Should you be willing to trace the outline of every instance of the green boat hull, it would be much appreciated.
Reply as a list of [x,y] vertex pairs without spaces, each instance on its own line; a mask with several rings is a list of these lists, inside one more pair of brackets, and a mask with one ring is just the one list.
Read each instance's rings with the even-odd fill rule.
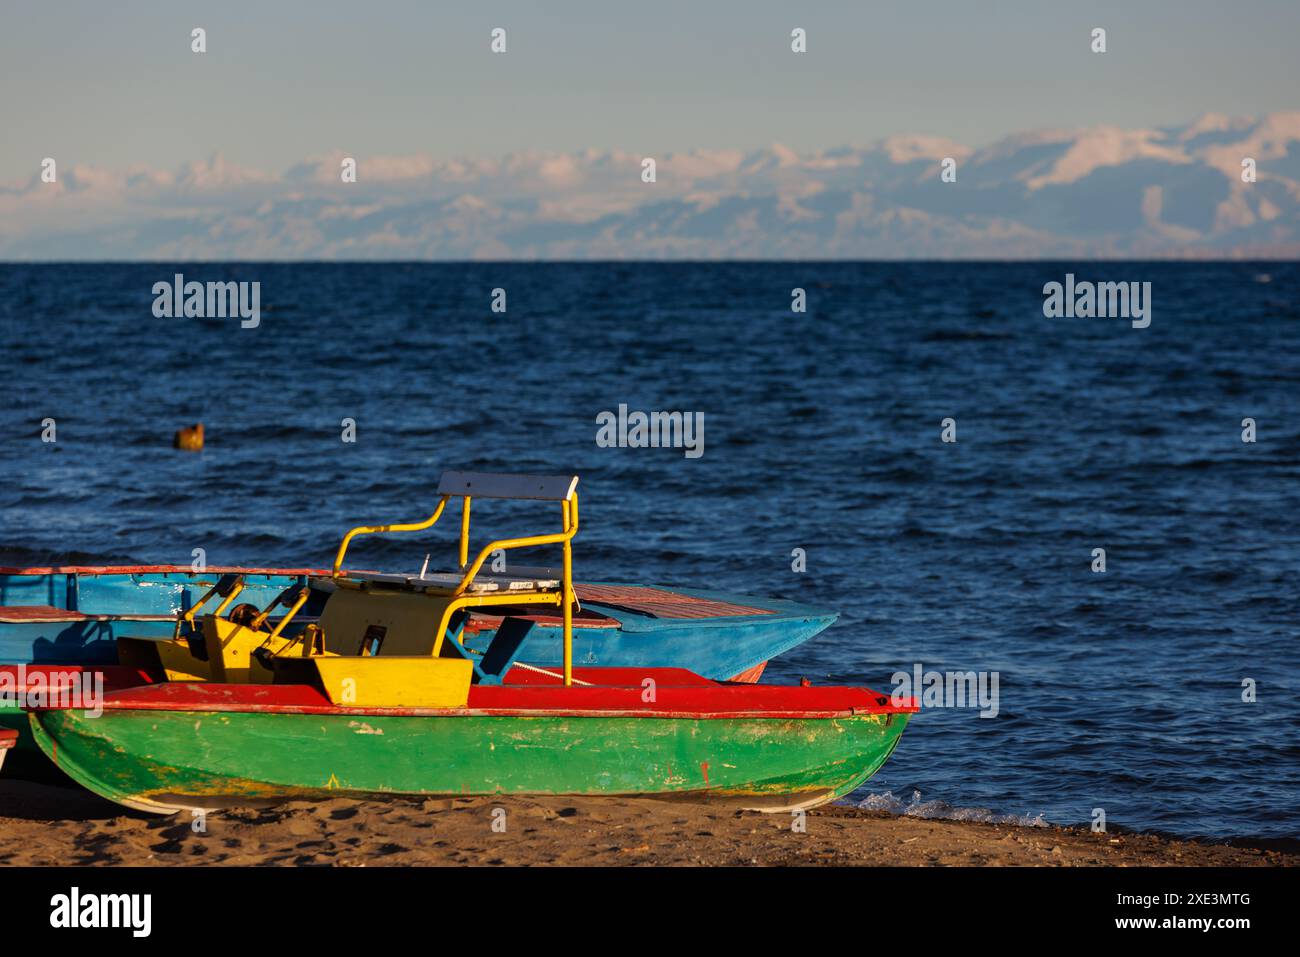
[[607,795],[715,801],[768,811],[813,807],[852,792],[885,763],[906,726],[907,714],[862,714],[825,718],[732,717],[532,716],[259,713],[232,711],[108,710],[94,719],[72,709],[33,712],[31,725],[37,744],[71,778],[95,793],[129,807],[159,813],[300,799],[494,795]]

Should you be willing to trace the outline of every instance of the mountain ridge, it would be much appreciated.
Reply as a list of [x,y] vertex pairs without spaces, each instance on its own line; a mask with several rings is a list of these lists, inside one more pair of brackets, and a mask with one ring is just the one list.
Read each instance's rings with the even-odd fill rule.
[[[656,157],[656,182],[642,182],[642,155],[620,150],[522,151],[495,158],[436,159],[429,155],[357,156],[357,183],[340,182],[341,151],[310,158],[277,175],[231,163],[218,152],[169,172],[138,165],[120,172],[78,163],[60,171],[57,183],[44,183],[39,176],[0,188],[0,259],[500,259],[1175,258],[1292,257],[1300,253],[1300,110],[1254,117],[1208,113],[1179,126],[1129,129],[1112,126],[1021,131],[976,149],[931,134],[899,134],[870,145],[803,152],[780,142],[753,150],[705,149]],[[1257,163],[1257,182],[1241,181],[1242,161],[1249,156]],[[941,182],[941,162],[956,160],[956,182]]]

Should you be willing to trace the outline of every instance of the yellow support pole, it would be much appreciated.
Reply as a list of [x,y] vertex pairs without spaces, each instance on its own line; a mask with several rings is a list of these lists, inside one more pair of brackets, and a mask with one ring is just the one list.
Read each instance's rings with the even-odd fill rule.
[[569,500],[562,502],[563,522],[566,536],[563,543],[562,587],[563,609],[563,662],[564,684],[567,688],[572,685],[572,595],[571,591],[572,561],[571,539],[573,532],[572,519],[576,519],[576,495],[571,509]]
[[281,620],[272,631],[270,635],[265,639],[264,644],[268,645],[274,640],[279,637],[285,628],[306,603],[310,596],[310,591],[304,588],[302,593]]
[[464,569],[468,562],[468,553],[471,501],[471,496],[464,496],[463,504],[459,557],[459,568]]
[[244,583],[242,579],[235,584],[235,586],[221,604],[217,607],[213,613],[215,617],[220,617],[244,589]]
[[431,653],[431,657],[439,657],[453,613],[461,607],[467,607],[469,602],[464,599],[452,598],[444,608],[439,620]]
[[193,624],[197,613],[217,592],[217,587],[214,585],[187,610],[179,614],[173,633],[173,640],[179,640],[182,622]]

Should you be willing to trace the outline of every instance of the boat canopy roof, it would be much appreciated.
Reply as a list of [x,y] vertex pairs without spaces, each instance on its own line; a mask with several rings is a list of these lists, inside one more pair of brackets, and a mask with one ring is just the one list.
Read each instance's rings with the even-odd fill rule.
[[437,490],[438,495],[554,501],[567,501],[573,497],[579,479],[577,475],[548,476],[479,472],[443,471]]

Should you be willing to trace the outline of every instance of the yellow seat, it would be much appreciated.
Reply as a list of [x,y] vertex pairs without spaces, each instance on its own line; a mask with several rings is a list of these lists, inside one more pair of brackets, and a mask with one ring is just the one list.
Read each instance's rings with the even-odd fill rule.
[[315,671],[319,685],[332,703],[344,707],[462,708],[466,706],[473,675],[473,665],[469,660],[423,656],[389,656],[369,657],[325,655],[304,659]]

